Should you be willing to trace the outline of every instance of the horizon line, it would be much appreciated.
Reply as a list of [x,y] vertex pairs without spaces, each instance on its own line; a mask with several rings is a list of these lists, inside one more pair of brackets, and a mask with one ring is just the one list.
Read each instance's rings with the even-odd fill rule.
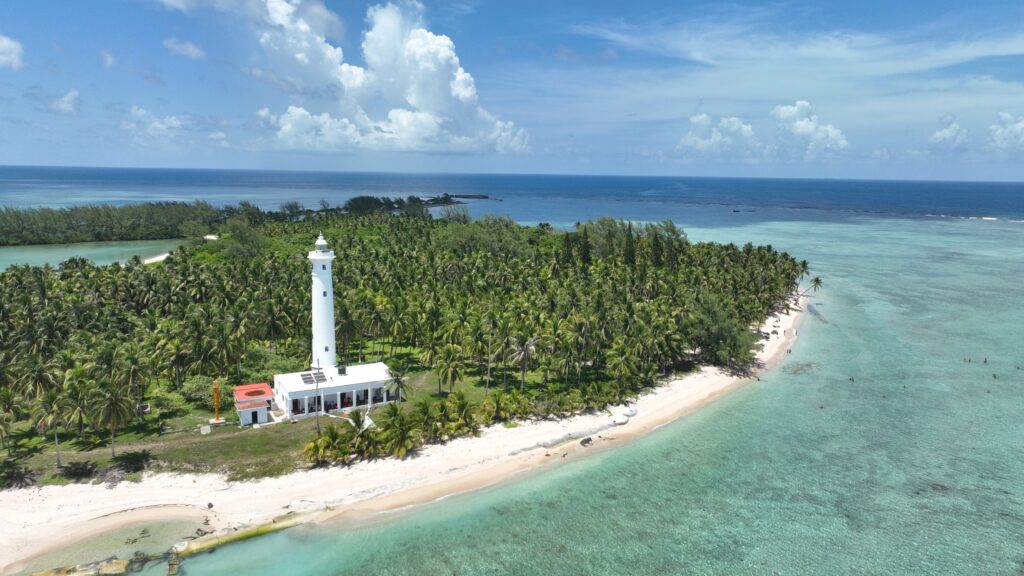
[[529,177],[534,176],[576,178],[627,178],[631,179],[654,178],[685,179],[753,180],[802,181],[879,182],[925,183],[1002,184],[1024,184],[1024,180],[976,180],[970,179],[882,178],[820,177],[792,176],[733,176],[713,175],[649,174],[626,173],[622,174],[598,173],[591,174],[579,173],[537,172],[437,172],[409,170],[405,171],[304,169],[278,168],[235,168],[128,166],[67,165],[55,164],[0,164],[0,169],[22,169],[29,168],[114,170],[135,171],[146,171],[241,172],[382,175],[435,176],[494,176]]

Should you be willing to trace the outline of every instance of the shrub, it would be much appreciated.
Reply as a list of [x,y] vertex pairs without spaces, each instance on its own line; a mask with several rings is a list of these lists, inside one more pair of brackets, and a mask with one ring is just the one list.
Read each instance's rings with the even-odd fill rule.
[[188,402],[182,394],[159,387],[149,395],[149,401],[155,411],[159,413],[162,417],[172,417],[180,415],[187,411],[189,407]]
[[[212,410],[214,409],[213,398],[213,379],[205,376],[192,376],[185,380],[182,389],[182,394],[187,401],[196,406]],[[231,405],[233,387],[223,382],[220,383],[220,409],[222,410]]]

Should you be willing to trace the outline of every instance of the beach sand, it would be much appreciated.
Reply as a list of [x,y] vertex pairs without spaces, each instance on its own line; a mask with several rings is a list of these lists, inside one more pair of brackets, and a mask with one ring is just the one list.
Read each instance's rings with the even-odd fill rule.
[[144,259],[143,262],[145,264],[151,264],[161,262],[165,260],[169,257],[170,253],[166,251],[165,253]]
[[[110,489],[103,485],[81,484],[0,491],[0,507],[4,520],[0,525],[0,573],[16,574],[29,560],[77,540],[88,538],[121,526],[164,517],[201,516],[208,518],[211,528],[228,530],[266,522],[289,512],[301,512],[311,520],[323,520],[341,514],[363,516],[431,501],[442,497],[493,485],[563,458],[621,444],[698,409],[747,382],[752,377],[729,374],[717,368],[703,368],[645,394],[631,405],[614,407],[607,413],[582,415],[566,419],[522,422],[512,429],[499,424],[483,430],[479,437],[457,439],[442,445],[429,445],[407,460],[385,459],[341,467],[313,469],[255,481],[229,482],[219,475],[152,473],[139,482],[123,482]],[[754,374],[771,367],[786,354],[795,338],[805,301],[788,314],[772,317],[761,329],[766,335]],[[584,449],[579,440],[589,436],[593,442]]]

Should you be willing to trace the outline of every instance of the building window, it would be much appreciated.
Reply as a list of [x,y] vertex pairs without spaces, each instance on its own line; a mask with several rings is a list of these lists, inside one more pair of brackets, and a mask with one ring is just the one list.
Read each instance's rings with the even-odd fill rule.
[[327,292],[325,291],[323,291],[323,296],[325,297],[327,296]]
[[327,266],[326,268],[326,265],[322,265],[322,270],[326,270]]
[[327,346],[325,346],[325,352],[329,352],[329,347]]

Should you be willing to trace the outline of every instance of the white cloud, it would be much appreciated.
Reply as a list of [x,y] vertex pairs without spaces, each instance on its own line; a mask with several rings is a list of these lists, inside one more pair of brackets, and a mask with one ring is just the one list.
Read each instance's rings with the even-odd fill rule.
[[[428,31],[423,20],[423,6],[417,2],[376,5],[367,9],[367,26],[361,46],[365,67],[345,61],[343,49],[327,39],[341,28],[340,20],[319,0],[205,0],[206,5],[231,14],[245,14],[255,33],[264,55],[263,62],[254,62],[249,73],[255,78],[269,82],[301,100],[281,113],[260,112],[267,126],[274,128],[277,144],[287,148],[319,150],[367,149],[464,152],[494,150],[502,154],[528,151],[528,134],[511,122],[496,117],[480,106],[474,77],[462,67],[453,41],[447,36]],[[176,0],[171,7],[186,11],[197,7],[202,0]]]
[[722,117],[715,125],[709,115],[700,112],[689,119],[690,128],[677,145],[677,149],[704,155],[730,157],[741,159],[752,159],[759,156],[762,148],[756,136],[753,126],[734,116]]
[[158,0],[159,3],[170,9],[175,9],[183,12],[187,12],[193,8],[196,3],[194,0]]
[[76,89],[71,89],[64,95],[53,100],[50,105],[51,110],[63,114],[73,115],[77,113],[78,109],[78,101],[79,91]]
[[187,118],[180,118],[176,116],[166,116],[161,118],[138,106],[132,106],[130,113],[130,119],[121,122],[121,128],[132,134],[137,140],[147,143],[162,143],[176,139],[181,133],[187,122]]
[[988,126],[990,138],[989,145],[990,148],[999,152],[1005,152],[1013,150],[1024,150],[1024,116],[1015,116],[1006,112],[1001,112],[999,115],[999,123]]
[[207,137],[209,140],[215,143],[222,148],[226,148],[230,147],[229,141],[226,133],[222,131],[216,131],[208,134]]
[[206,56],[202,49],[197,45],[191,42],[185,41],[175,38],[168,38],[163,41],[163,46],[173,53],[193,60],[202,60]]
[[955,150],[963,148],[968,143],[969,130],[963,127],[953,119],[949,119],[946,126],[934,132],[929,139],[929,143],[938,147],[950,150]]
[[101,58],[104,68],[108,70],[114,67],[117,61],[113,53],[109,50],[103,49],[100,54]]
[[[957,35],[955,40],[926,42],[887,37],[870,33],[839,31],[791,32],[779,33],[770,16],[771,8],[728,20],[698,19],[683,21],[666,19],[651,23],[632,25],[622,21],[578,25],[571,29],[578,34],[599,38],[628,48],[722,68],[747,67],[778,69],[783,79],[802,75],[811,69],[819,72],[818,81],[844,77],[862,79],[935,70],[973,61],[980,58],[1019,55],[1024,54],[1024,33],[992,34],[971,38]],[[787,14],[780,12],[775,19],[784,20]],[[768,74],[759,74],[756,78],[764,78]]]
[[832,153],[847,149],[848,141],[840,129],[831,124],[825,124],[820,121],[817,115],[813,114],[811,104],[804,100],[800,100],[791,105],[778,105],[772,111],[772,116],[776,118],[782,131],[791,135],[802,148],[805,159],[812,159],[823,153]]
[[0,68],[8,68],[16,70],[21,68],[22,64],[22,59],[23,49],[21,44],[17,41],[0,33]]

